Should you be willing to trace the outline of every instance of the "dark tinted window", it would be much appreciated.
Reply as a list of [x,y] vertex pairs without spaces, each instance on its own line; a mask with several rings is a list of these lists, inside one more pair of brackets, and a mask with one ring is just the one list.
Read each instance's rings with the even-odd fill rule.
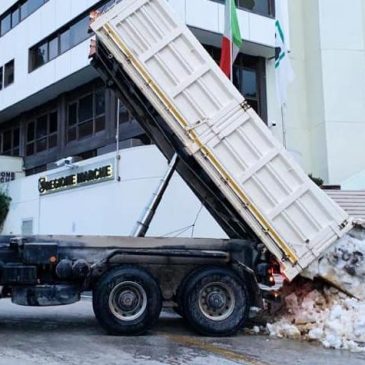
[[30,58],[31,56],[30,65],[30,70],[34,70],[41,66],[47,62],[48,62],[48,43],[44,43],[40,45],[35,47],[31,50]]
[[27,141],[28,141],[34,140],[35,132],[34,134],[35,128],[35,124],[34,122],[30,122],[27,127]]
[[77,103],[76,103],[69,105],[68,110],[68,121],[69,125],[73,125],[77,123]]
[[47,135],[47,122],[48,116],[46,115],[37,119],[36,137],[38,139]]
[[105,113],[105,93],[104,89],[99,89],[95,94],[95,102],[96,116],[100,115]]
[[[29,61],[30,63],[29,72],[31,72],[45,63],[52,60],[59,55],[69,50],[90,37],[89,30],[89,18],[90,10],[96,7],[91,7],[82,14],[42,41],[41,44],[48,44],[49,48],[49,53],[47,57],[39,56],[39,50],[35,50],[40,46],[35,46],[29,49]],[[121,0],[110,0],[108,1],[104,0],[102,1],[98,1],[99,6],[98,10],[105,10],[111,5]],[[24,8],[24,14],[29,11],[30,5],[37,4],[44,3],[48,0],[35,0],[28,6]],[[22,11],[22,17],[23,15],[23,9]]]
[[247,98],[256,98],[257,96],[257,75],[255,70],[244,69],[241,73],[241,85],[243,85],[243,93],[246,99]]
[[10,130],[8,131],[6,131],[3,135],[3,151],[6,152],[11,149],[12,145],[12,131]]
[[78,109],[79,122],[85,121],[91,119],[93,116],[93,96],[91,93],[90,95],[83,97],[79,102],[79,111]]
[[3,67],[0,67],[0,90],[2,89],[3,85]]
[[57,132],[58,126],[58,121],[57,112],[54,112],[50,114],[50,120],[49,129],[49,133],[52,133]]
[[20,9],[19,8],[15,9],[12,13],[12,27],[15,27],[20,21]]
[[11,14],[6,15],[1,21],[0,25],[1,29],[1,35],[3,35],[8,32],[11,28]]
[[29,15],[31,14],[48,1],[49,0],[19,0],[0,17],[0,35],[3,35],[11,29],[17,25]]
[[72,26],[70,28],[70,39],[71,47],[75,46],[89,37],[88,31],[89,23],[89,16],[87,16],[82,19]]
[[14,82],[14,60],[13,60],[4,65],[4,87],[6,87]]
[[71,48],[70,37],[70,30],[65,30],[60,36],[60,53],[62,53],[66,51]]
[[51,60],[58,56],[59,51],[58,48],[58,39],[57,37],[49,41],[49,60]]
[[19,128],[15,128],[17,129],[14,129],[13,136],[13,144],[14,148],[18,148],[19,146],[20,136],[20,132]]
[[43,5],[45,1],[43,0],[28,0],[27,3],[27,8],[28,14],[30,14],[34,12],[36,10],[41,6]]
[[19,156],[19,148],[20,132],[19,127],[15,127],[13,128],[3,130],[5,131],[0,131],[0,154],[2,154],[12,156]]
[[28,122],[27,127],[26,151],[26,155],[28,156],[48,150],[57,146],[58,120],[58,115],[56,111],[44,114],[32,121]]
[[105,130],[106,123],[105,122],[105,89],[103,88],[96,89],[90,94],[79,97],[77,100],[73,100],[68,106],[68,118],[67,141],[70,142],[91,136],[97,133]]

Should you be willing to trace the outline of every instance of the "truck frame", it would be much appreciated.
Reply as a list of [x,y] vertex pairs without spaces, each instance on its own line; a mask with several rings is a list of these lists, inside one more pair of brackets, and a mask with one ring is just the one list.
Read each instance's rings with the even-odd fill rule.
[[189,239],[181,238],[87,237],[47,236],[15,237],[1,236],[0,241],[0,281],[2,298],[10,297],[15,304],[26,306],[51,306],[71,304],[80,300],[82,292],[93,291],[93,307],[96,317],[103,328],[109,333],[117,335],[138,335],[149,329],[158,319],[163,305],[171,307],[190,322],[193,328],[204,335],[229,335],[234,333],[244,325],[251,307],[261,307],[263,302],[256,275],[253,269],[261,259],[251,241],[237,240]]

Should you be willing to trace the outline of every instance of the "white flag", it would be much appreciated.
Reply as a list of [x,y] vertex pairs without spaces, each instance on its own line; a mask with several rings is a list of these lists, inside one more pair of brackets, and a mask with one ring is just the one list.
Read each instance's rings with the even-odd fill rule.
[[281,106],[286,104],[287,100],[287,89],[289,84],[293,81],[294,77],[294,73],[289,58],[285,34],[286,34],[283,25],[283,18],[282,3],[280,0],[276,2],[276,12],[275,33],[276,41],[275,56],[275,60],[276,80],[278,100]]

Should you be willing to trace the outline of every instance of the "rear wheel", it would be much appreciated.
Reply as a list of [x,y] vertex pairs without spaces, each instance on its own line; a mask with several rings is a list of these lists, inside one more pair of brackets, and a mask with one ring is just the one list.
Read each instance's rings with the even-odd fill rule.
[[133,267],[120,267],[112,270],[103,275],[98,282],[93,292],[93,307],[95,315],[100,324],[108,333],[118,335],[137,335],[143,333],[153,326],[158,319],[161,311],[162,303],[162,298],[159,286],[155,279],[147,272],[141,268]]
[[184,288],[183,303],[184,315],[193,328],[204,335],[217,336],[224,336],[233,334],[243,327],[248,315],[249,306],[246,286],[240,277],[230,269],[218,267],[210,267],[199,270],[193,275],[191,275]]

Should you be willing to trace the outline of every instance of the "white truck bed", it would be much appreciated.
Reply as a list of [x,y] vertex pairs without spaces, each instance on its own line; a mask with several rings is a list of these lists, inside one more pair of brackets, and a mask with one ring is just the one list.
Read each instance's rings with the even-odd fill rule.
[[186,152],[194,158],[242,218],[282,264],[286,276],[291,280],[312,262],[334,242],[352,228],[352,223],[347,213],[342,209],[312,182],[279,142],[273,136],[267,127],[209,55],[187,27],[179,21],[165,0],[123,0],[97,19],[91,26],[96,35],[150,102],[183,145]]

